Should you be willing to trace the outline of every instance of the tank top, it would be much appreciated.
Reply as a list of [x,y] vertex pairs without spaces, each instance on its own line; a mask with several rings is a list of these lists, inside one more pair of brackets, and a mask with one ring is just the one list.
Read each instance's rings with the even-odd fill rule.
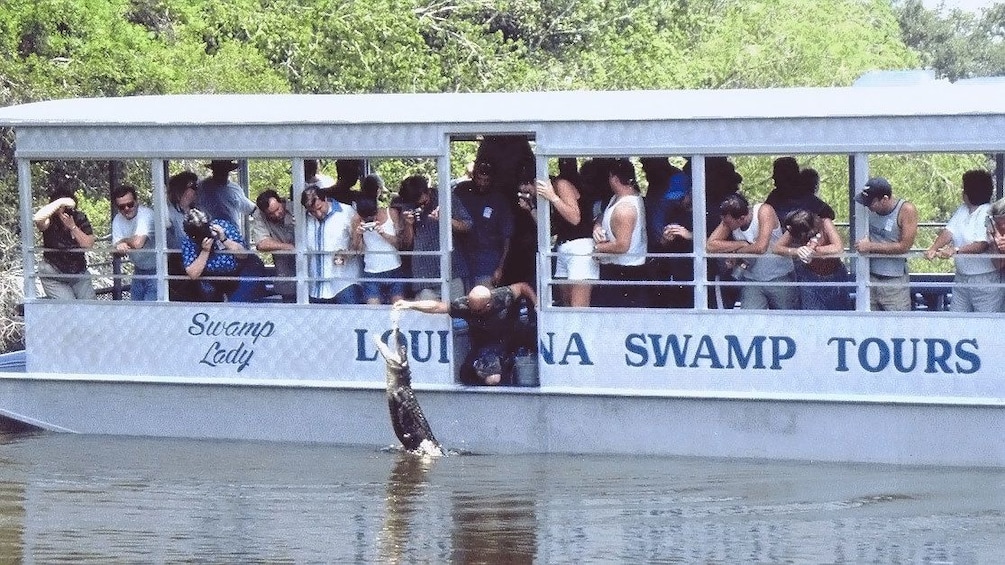
[[[871,241],[891,243],[899,242],[901,238],[901,229],[898,221],[900,210],[905,200],[899,199],[893,210],[884,216],[870,211],[869,218],[869,236]],[[869,258],[870,272],[877,275],[891,277],[899,277],[907,273],[907,258],[873,256]]]
[[380,234],[395,235],[395,227],[392,219],[389,214],[387,218],[376,230],[363,232],[364,255],[364,271],[368,273],[383,273],[401,267],[401,260],[397,249]]
[[607,256],[601,258],[601,263],[628,266],[637,266],[642,265],[646,262],[647,242],[643,201],[640,195],[614,196],[604,212],[602,219],[601,226],[607,234],[607,238],[612,238],[611,220],[614,210],[618,206],[634,206],[636,213],[636,221],[632,231],[630,244],[626,253]]
[[[594,214],[593,211],[593,202],[584,197],[581,193],[576,203],[580,213],[580,222],[577,226],[572,224],[553,208],[551,211],[551,221],[557,244],[561,244],[573,240],[585,238],[592,238],[592,231]],[[556,177],[555,181],[560,180]]]
[[[787,275],[793,271],[794,266],[791,258],[785,257],[768,252],[755,259],[744,259],[748,265],[745,276],[748,280],[759,281],[770,281]],[[757,203],[751,208],[752,221],[746,229],[735,229],[732,234],[735,240],[751,243],[756,241],[759,230],[758,212],[763,203]],[[768,246],[770,250],[783,234],[780,224],[772,230]]]

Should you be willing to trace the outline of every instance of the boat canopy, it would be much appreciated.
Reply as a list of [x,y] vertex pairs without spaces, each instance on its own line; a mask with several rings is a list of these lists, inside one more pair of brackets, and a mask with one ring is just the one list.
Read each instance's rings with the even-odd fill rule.
[[894,152],[985,152],[1005,149],[1005,83],[952,84],[935,82],[923,85],[810,88],[655,91],[559,91],[555,92],[319,95],[172,95],[54,100],[0,108],[0,125],[17,130],[17,157],[30,159],[215,157],[224,154],[245,158],[426,156],[443,155],[446,135],[513,133],[534,135],[539,155],[580,157],[608,155],[614,146],[622,153],[639,156],[674,154],[751,154]]

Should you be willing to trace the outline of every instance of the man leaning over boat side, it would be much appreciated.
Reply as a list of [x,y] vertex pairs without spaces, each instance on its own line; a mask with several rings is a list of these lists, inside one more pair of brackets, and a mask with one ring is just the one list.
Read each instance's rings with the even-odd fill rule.
[[309,299],[310,303],[331,304],[362,304],[362,290],[359,284],[361,269],[359,253],[362,243],[356,229],[360,223],[360,218],[352,207],[333,199],[325,198],[317,189],[309,188],[301,192],[301,202],[306,212],[306,237],[305,248],[308,253]]
[[711,253],[729,253],[762,255],[762,257],[738,259],[732,262],[738,280],[748,281],[741,287],[740,300],[742,309],[777,309],[790,310],[799,308],[798,292],[794,286],[771,284],[794,282],[794,266],[791,258],[779,256],[771,252],[782,236],[781,224],[772,206],[766,203],[758,203],[751,205],[745,197],[736,192],[727,196],[720,205],[721,219],[719,225],[710,234],[706,243],[706,250]]
[[[296,276],[296,259],[293,253],[295,249],[295,220],[286,200],[273,189],[266,189],[256,199],[256,209],[252,215],[251,233],[257,250],[261,252],[271,252],[277,277],[281,278],[292,278]],[[296,301],[296,282],[292,280],[277,280],[274,284],[274,291],[282,297],[283,302],[291,303]]]
[[37,229],[42,232],[43,251],[43,259],[38,266],[38,273],[45,297],[63,300],[82,299],[95,299],[96,295],[88,271],[84,249],[91,248],[95,240],[92,227],[86,215],[76,208],[76,200],[72,190],[56,188],[51,193],[49,203],[39,209],[34,215],[33,220]]
[[133,276],[130,283],[130,298],[134,301],[157,301],[156,256],[153,252],[155,247],[154,214],[152,209],[139,203],[135,187],[123,184],[112,192],[112,202],[116,212],[111,224],[112,232],[111,236],[114,253],[121,256],[128,255],[133,265]]
[[869,209],[869,235],[855,243],[855,248],[858,253],[878,256],[869,258],[870,282],[879,284],[870,286],[870,310],[875,311],[911,311],[910,283],[906,257],[902,256],[910,251],[915,242],[918,226],[918,213],[916,207],[905,199],[893,197],[891,184],[884,177],[875,177],[868,180],[864,188],[855,198],[856,202]]
[[481,285],[474,287],[467,295],[448,302],[434,300],[398,301],[392,306],[396,310],[409,309],[431,314],[448,314],[453,318],[463,319],[469,323],[470,349],[460,368],[460,378],[462,383],[470,385],[488,385],[511,384],[515,352],[519,347],[533,347],[536,333],[521,320],[521,304],[528,301],[531,314],[536,309],[538,302],[537,295],[527,283],[519,282],[510,285],[491,289]]

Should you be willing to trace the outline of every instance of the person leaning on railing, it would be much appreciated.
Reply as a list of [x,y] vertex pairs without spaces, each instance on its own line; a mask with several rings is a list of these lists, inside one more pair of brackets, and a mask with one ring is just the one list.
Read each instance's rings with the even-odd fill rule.
[[92,227],[86,215],[82,212],[76,209],[76,201],[72,191],[64,189],[54,189],[50,196],[50,202],[41,208],[34,214],[33,221],[42,234],[43,248],[43,260],[39,263],[38,272],[45,297],[64,300],[79,299],[95,299],[96,295],[88,272],[84,249],[91,248],[95,240]]
[[901,198],[893,198],[891,185],[885,178],[875,177],[868,180],[865,186],[855,199],[859,204],[868,208],[869,235],[854,243],[857,253],[876,256],[869,258],[871,283],[880,283],[870,287],[870,309],[874,311],[911,311],[910,283],[905,254],[912,248],[917,234],[918,224],[918,212],[913,204]]
[[[257,302],[265,296],[266,290],[263,278],[266,274],[262,261],[247,248],[236,226],[224,219],[213,219],[198,208],[192,208],[186,213],[183,227],[187,238],[183,241],[182,252],[184,266],[189,277],[202,283],[203,298],[208,301],[219,301],[223,299],[232,302]],[[204,280],[203,276],[226,277],[222,280]]]
[[[1005,271],[1005,231],[1005,197],[991,204],[989,211],[989,219],[987,229],[987,237],[990,244],[990,252],[998,257],[992,258],[992,263],[997,269],[1000,277]],[[1005,299],[1003,299],[1002,310],[1005,310]],[[1005,280],[1004,276],[1001,280]]]
[[990,201],[994,190],[992,175],[984,171],[972,170],[963,174],[963,203],[955,212],[923,256],[930,260],[940,258],[954,260],[955,272],[950,311],[959,312],[997,312],[1001,310],[1005,294],[999,284],[1001,280],[999,271],[986,253],[991,246],[988,237]]

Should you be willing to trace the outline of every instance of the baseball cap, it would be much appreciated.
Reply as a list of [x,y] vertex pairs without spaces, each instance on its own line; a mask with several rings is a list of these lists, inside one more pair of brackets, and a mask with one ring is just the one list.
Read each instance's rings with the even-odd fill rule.
[[892,195],[892,189],[887,179],[880,177],[875,177],[870,179],[866,182],[865,187],[855,198],[858,203],[867,207],[875,200],[883,197]]
[[690,176],[685,173],[681,172],[673,175],[670,179],[668,187],[664,195],[664,200],[672,202],[681,200],[687,195],[690,190]]

